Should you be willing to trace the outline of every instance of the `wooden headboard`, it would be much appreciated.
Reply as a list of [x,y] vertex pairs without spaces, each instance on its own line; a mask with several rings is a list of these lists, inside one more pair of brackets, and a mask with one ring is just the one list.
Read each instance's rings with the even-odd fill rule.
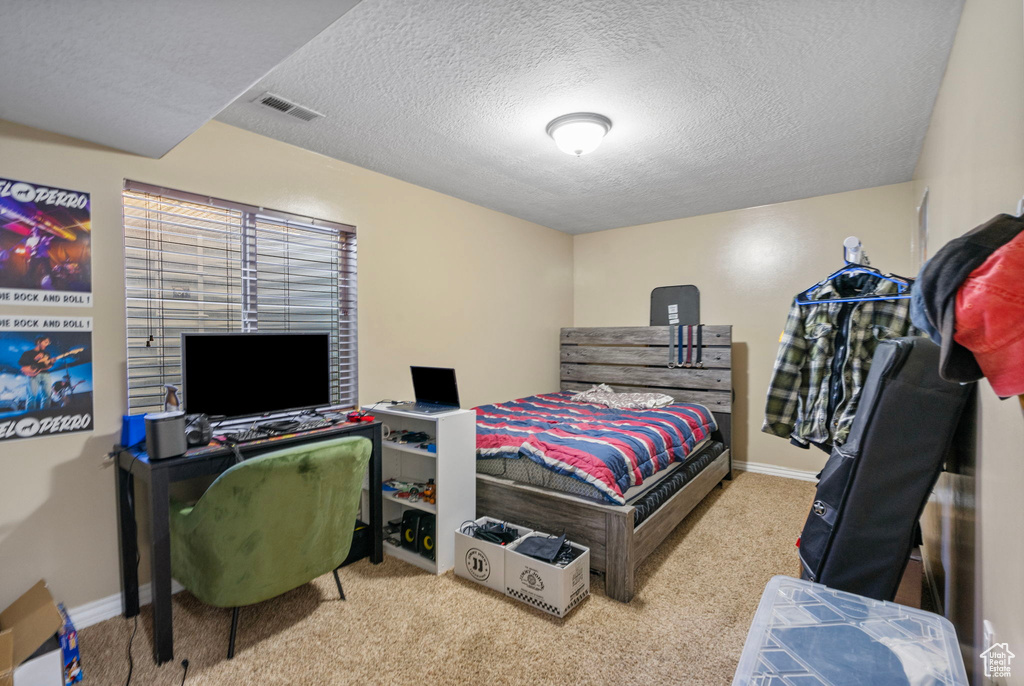
[[562,328],[560,340],[560,377],[562,390],[585,390],[595,383],[604,383],[621,392],[656,392],[671,395],[676,401],[699,403],[709,408],[715,416],[723,442],[730,447],[733,392],[732,375],[732,325],[706,325],[702,327],[703,368],[668,368],[671,331],[686,327],[665,326],[627,327]]

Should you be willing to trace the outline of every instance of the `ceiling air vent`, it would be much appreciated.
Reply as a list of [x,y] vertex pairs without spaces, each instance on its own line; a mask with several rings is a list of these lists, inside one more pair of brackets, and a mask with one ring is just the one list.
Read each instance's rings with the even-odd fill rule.
[[320,113],[292,102],[273,93],[267,92],[256,98],[253,102],[308,122],[326,116]]

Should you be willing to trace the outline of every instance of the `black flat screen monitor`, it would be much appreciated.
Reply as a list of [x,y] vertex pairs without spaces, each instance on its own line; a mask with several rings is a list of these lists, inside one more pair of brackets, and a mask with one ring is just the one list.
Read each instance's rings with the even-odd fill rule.
[[183,409],[186,413],[228,417],[243,417],[304,408],[323,407],[331,404],[329,335],[325,333],[251,333],[229,334],[183,333],[182,340]]

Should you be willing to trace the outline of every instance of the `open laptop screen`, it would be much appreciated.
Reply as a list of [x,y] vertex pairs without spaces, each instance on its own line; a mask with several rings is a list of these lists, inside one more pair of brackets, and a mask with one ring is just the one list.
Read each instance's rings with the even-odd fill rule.
[[451,368],[422,367],[412,366],[411,370],[415,396],[417,402],[455,406],[460,407],[455,371]]

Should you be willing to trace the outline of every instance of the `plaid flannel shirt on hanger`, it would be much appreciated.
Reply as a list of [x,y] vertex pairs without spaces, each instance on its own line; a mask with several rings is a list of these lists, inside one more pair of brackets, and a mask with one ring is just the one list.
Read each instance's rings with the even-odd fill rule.
[[[910,323],[909,299],[856,302],[849,318],[845,345],[836,346],[841,303],[828,303],[826,299],[841,297],[830,281],[814,292],[815,299],[825,301],[818,304],[800,306],[794,300],[789,313],[768,391],[763,432],[790,439],[796,446],[807,447],[810,443],[842,445],[847,438],[855,416],[859,398],[877,345],[882,340],[920,334]],[[880,281],[870,295],[894,295],[898,289],[893,282]],[[828,410],[832,383],[841,384],[830,423]],[[845,356],[840,379],[832,380],[833,360],[838,355]]]

